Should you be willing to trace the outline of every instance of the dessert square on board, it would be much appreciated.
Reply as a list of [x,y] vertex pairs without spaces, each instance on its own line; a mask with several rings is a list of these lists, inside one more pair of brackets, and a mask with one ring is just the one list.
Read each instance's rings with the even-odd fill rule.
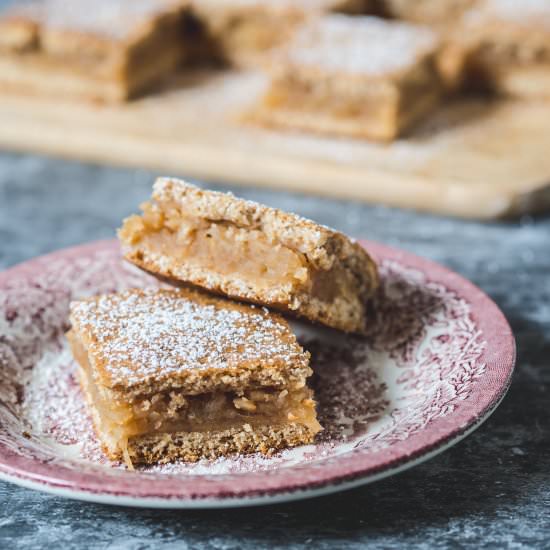
[[437,34],[429,28],[367,16],[328,15],[309,24],[300,31],[284,53],[272,60],[272,84],[260,102],[245,118],[254,122],[269,126],[335,135],[378,140],[392,140],[431,111],[439,102],[442,86],[436,65],[440,44]]
[[465,15],[462,31],[456,40],[468,50],[467,67],[473,84],[481,84],[502,95],[523,98],[550,98],[550,2],[546,0],[485,0]]
[[40,1],[26,0],[15,4],[0,14],[0,88],[39,94],[74,97],[107,101],[122,101],[138,94],[174,69],[182,60],[185,54],[185,23],[187,15],[186,3],[181,0],[96,0],[91,4],[85,0],[46,0]]

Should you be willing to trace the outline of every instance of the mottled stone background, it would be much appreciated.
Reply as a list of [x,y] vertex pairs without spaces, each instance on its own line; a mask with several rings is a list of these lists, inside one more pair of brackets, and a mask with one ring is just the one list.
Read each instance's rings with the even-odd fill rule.
[[[0,483],[0,549],[27,549],[51,547],[74,548],[224,548],[361,548],[367,545],[372,548],[550,548],[550,217],[526,218],[513,222],[483,224],[300,195],[218,186],[270,205],[294,211],[357,237],[374,239],[434,259],[465,275],[487,292],[505,312],[515,332],[518,345],[518,365],[510,392],[492,418],[470,437],[442,455],[414,469],[373,485],[328,497],[286,505],[226,511],[153,511],[110,507],[70,501]],[[67,245],[111,237],[120,220],[148,196],[153,177],[151,173],[86,165],[30,156],[0,154],[0,269]]]

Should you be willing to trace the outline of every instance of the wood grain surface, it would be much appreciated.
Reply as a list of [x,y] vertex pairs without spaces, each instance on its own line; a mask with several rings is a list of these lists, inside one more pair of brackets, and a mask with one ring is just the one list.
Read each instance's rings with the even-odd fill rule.
[[256,99],[266,84],[261,74],[200,71],[176,76],[154,93],[142,99],[118,106],[79,103],[5,93],[0,93],[0,148],[32,151],[109,164],[156,169],[170,175],[184,174],[204,179],[307,192],[466,217],[486,219],[525,214],[550,208],[550,103],[522,103],[470,98],[449,102],[405,138],[390,144],[381,144],[271,131],[245,125],[241,122],[242,114]]

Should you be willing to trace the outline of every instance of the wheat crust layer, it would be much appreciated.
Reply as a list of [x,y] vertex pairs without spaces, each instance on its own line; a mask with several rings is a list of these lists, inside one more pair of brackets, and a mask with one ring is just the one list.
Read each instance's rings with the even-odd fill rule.
[[128,452],[133,464],[148,464],[172,462],[178,460],[193,462],[203,459],[213,459],[236,454],[244,455],[259,452],[265,455],[270,455],[281,449],[312,443],[315,435],[308,427],[300,424],[280,426],[252,427],[246,424],[242,427],[204,433],[198,432],[180,432],[147,436],[134,440],[130,440],[128,444]]

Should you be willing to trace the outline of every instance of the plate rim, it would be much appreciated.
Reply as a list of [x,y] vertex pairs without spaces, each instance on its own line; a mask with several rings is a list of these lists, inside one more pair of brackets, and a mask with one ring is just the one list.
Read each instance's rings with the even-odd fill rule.
[[[337,464],[315,469],[311,479],[292,474],[292,468],[285,468],[282,476],[271,476],[270,482],[265,486],[265,473],[246,474],[246,478],[259,482],[253,489],[249,487],[242,491],[231,486],[236,477],[244,474],[234,474],[209,480],[197,490],[189,486],[197,483],[197,479],[179,478],[176,485],[173,479],[154,481],[153,486],[166,485],[163,492],[135,490],[135,485],[130,482],[125,488],[109,488],[100,483],[87,480],[91,473],[74,481],[74,471],[59,465],[55,468],[31,458],[18,456],[0,443],[0,479],[22,486],[69,498],[113,505],[164,508],[216,508],[272,504],[327,494],[374,482],[413,467],[447,450],[478,428],[496,409],[505,396],[511,382],[516,359],[516,345],[512,330],[503,313],[490,297],[466,278],[438,263],[407,251],[374,241],[360,239],[359,243],[364,246],[375,259],[393,260],[423,273],[429,282],[439,283],[468,301],[471,306],[471,314],[489,344],[478,361],[486,362],[495,372],[486,372],[483,383],[476,384],[472,391],[478,397],[459,415],[453,413],[435,420],[430,427],[391,447],[364,457],[354,455],[340,457]],[[118,249],[117,240],[111,239],[97,241],[57,250],[20,263],[0,273],[0,289],[15,276],[19,277],[36,271],[36,267],[51,260],[88,256],[101,250]],[[428,438],[428,442],[420,443],[425,431],[438,432],[439,436]],[[382,462],[371,459],[385,451],[389,458]],[[479,395],[482,388],[492,390],[486,395]],[[496,340],[501,346],[494,346]]]
[[417,458],[381,472],[338,483],[330,483],[313,488],[301,490],[283,491],[257,497],[236,497],[228,499],[213,498],[195,499],[174,499],[168,501],[164,498],[123,496],[104,493],[96,493],[46,485],[36,481],[13,477],[0,471],[0,481],[5,481],[21,487],[64,498],[92,503],[116,506],[156,509],[218,509],[263,506],[286,503],[324,496],[361,487],[387,478],[399,474],[426,462],[453,447],[475,431],[490,418],[505,397],[510,386],[510,383],[499,400],[487,414],[461,434]]

